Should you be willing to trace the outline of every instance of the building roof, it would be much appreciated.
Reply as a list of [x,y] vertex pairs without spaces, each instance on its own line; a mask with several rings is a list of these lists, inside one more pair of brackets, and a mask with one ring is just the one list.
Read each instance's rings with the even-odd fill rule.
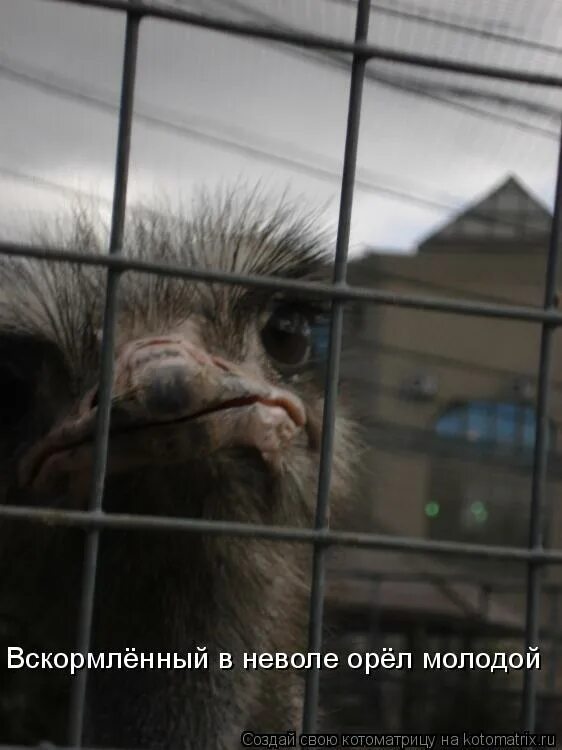
[[544,248],[544,240],[549,235],[551,224],[551,215],[547,208],[528,191],[516,177],[510,175],[505,181],[481,199],[471,205],[439,229],[420,242],[419,251],[439,249],[441,245],[446,244],[450,247],[452,242],[472,242],[496,240],[501,242],[510,240],[540,242],[540,247]]

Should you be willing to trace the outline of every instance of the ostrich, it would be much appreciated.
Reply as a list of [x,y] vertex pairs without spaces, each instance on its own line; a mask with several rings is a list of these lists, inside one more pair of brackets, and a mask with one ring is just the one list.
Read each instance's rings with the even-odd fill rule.
[[[249,289],[130,273],[121,277],[104,511],[301,526],[313,524],[323,400],[322,364],[329,311],[310,300]],[[303,675],[290,671],[241,669],[243,652],[291,652],[305,650],[309,553],[304,545],[214,535],[105,530],[101,535],[91,652],[176,652],[184,655],[206,646],[209,669],[96,669],[89,673],[85,729],[87,745],[175,750],[228,750],[239,746],[241,730],[282,731],[299,728]],[[0,262],[0,503],[78,509],[86,508],[92,459],[105,273],[83,266],[4,258]],[[255,194],[243,200],[231,193],[213,201],[205,195],[189,218],[138,211],[129,222],[125,252],[133,256],[238,272],[320,280],[326,271],[325,238],[314,230],[314,222],[285,204],[272,208]],[[0,618],[7,643],[32,651],[74,651],[84,540],[80,530],[0,520]],[[28,743],[43,740],[64,744],[71,676],[58,670],[9,670],[0,693],[0,741]],[[352,421],[340,413],[337,418],[331,500],[336,508],[349,493],[355,452]],[[63,234],[67,246],[100,253],[103,246],[92,223],[81,214]],[[233,653],[235,667],[226,671],[215,668],[218,651]]]

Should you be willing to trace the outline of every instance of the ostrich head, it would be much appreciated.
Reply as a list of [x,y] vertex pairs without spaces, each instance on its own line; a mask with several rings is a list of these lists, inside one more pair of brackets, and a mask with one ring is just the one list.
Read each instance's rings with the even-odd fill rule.
[[[142,513],[299,526],[312,523],[316,492],[329,309],[314,301],[250,289],[131,273],[120,279],[108,459],[104,503],[106,512]],[[105,274],[85,267],[7,259],[0,262],[0,503],[84,508],[89,494],[98,399],[98,374]],[[157,650],[190,649],[200,642],[212,652],[222,648],[234,652],[302,648],[304,604],[299,598],[308,567],[305,551],[296,545],[213,537],[188,537],[102,532],[93,647],[121,650],[132,646]],[[286,685],[272,710],[262,678],[246,683],[235,669],[232,677],[200,674],[183,685],[178,677],[92,677],[92,741],[156,747],[228,747],[234,731],[253,719],[287,728],[298,700],[295,685]],[[132,218],[124,251],[133,256],[203,268],[304,279],[321,279],[326,269],[325,243],[306,218],[296,218],[293,207],[269,210],[254,197],[241,203],[230,196],[212,204],[206,199],[188,220],[147,212]],[[30,526],[27,537],[17,537],[18,554],[27,571],[27,603],[14,605],[15,617],[31,619],[29,599],[36,594],[46,635],[45,649],[51,650],[68,601],[77,601],[79,558],[71,559],[73,546]],[[341,415],[336,430],[332,491],[334,503],[349,491],[352,429]],[[92,253],[102,250],[92,226],[81,217],[66,235],[67,244]],[[39,590],[38,575],[56,580],[58,595]],[[0,543],[4,562],[13,541],[11,530]],[[3,598],[6,607],[18,599],[12,591]],[[153,697],[148,715],[143,699]]]

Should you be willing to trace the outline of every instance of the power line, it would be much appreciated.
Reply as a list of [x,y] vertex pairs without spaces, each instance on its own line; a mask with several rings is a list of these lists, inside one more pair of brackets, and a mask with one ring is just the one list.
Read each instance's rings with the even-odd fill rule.
[[[201,141],[293,169],[325,180],[341,182],[341,171],[334,163],[330,163],[324,156],[311,152],[305,152],[294,144],[275,142],[271,139],[265,140],[256,133],[238,129],[238,133],[245,136],[245,140],[236,139],[231,136],[233,128],[229,128],[229,134],[219,132],[225,127],[215,121],[198,119],[204,128],[192,122],[178,119],[177,121],[148,112],[142,104],[135,109],[135,117],[144,124],[166,130],[178,135]],[[20,63],[8,61],[5,56],[0,58],[0,75],[15,81],[67,99],[74,100],[112,114],[119,112],[118,104],[105,94],[84,90],[68,79],[64,79],[52,75],[46,76],[30,66],[23,67]],[[360,170],[356,185],[363,190],[409,201],[434,210],[445,211],[458,210],[459,204],[443,200],[410,193],[399,188],[377,182],[377,176],[365,170]],[[271,150],[271,146],[282,147],[293,154],[299,151],[305,157],[301,159]]]
[[[417,83],[421,84],[427,92],[445,93],[463,98],[488,101],[492,101],[499,106],[511,106],[558,121],[562,115],[562,108],[546,105],[540,101],[534,101],[515,96],[511,94],[507,95],[497,92],[490,92],[476,89],[470,86],[463,86],[458,84],[437,82],[413,78],[406,78],[397,76],[387,79],[394,85],[407,86]],[[541,129],[543,133],[556,136],[555,130]],[[532,125],[533,130],[541,126]]]
[[[446,29],[454,32],[491,39],[502,43],[558,56],[562,56],[562,48],[554,45],[507,33],[494,31],[480,27],[441,19],[418,12],[395,8],[377,3],[371,3],[371,11],[386,15]],[[324,0],[337,5],[355,8],[357,4],[355,0]]]
[[[142,104],[135,109],[135,117],[146,125],[159,128],[183,137],[193,139],[295,170],[317,178],[340,184],[341,176],[339,168],[321,155],[300,149],[293,144],[262,139],[258,134],[238,128],[237,133],[244,136],[244,140],[232,138],[232,126],[227,134],[221,131],[225,128],[215,121],[198,119],[200,125],[180,120],[175,121],[147,112]],[[109,96],[98,91],[87,91],[69,79],[51,75],[46,76],[30,66],[24,66],[3,56],[0,60],[0,75],[25,85],[68,99],[73,100],[111,114],[118,113],[118,104]],[[359,189],[417,205],[428,209],[457,214],[461,208],[461,199],[450,196],[450,200],[420,194],[379,181],[376,175],[365,170],[359,170],[356,184]],[[477,219],[487,222],[522,228],[526,227],[524,222],[504,220],[496,215],[479,213]],[[286,153],[272,151],[272,147],[278,149],[284,149]],[[302,158],[297,158],[294,154],[300,152]]]
[[[204,123],[205,129],[187,121],[175,121],[147,112],[142,105],[135,110],[135,117],[145,124],[163,129],[178,135],[202,141],[307,173],[315,177],[337,182],[341,181],[341,172],[333,163],[329,164],[325,157],[311,152],[302,152],[308,159],[302,159],[271,151],[271,146],[281,146],[294,153],[299,150],[295,145],[287,143],[274,143],[271,139],[267,142],[255,133],[237,130],[246,136],[245,141],[233,139],[231,135],[215,132],[221,128],[219,123],[207,119]],[[112,114],[118,112],[118,104],[105,94],[84,90],[68,79],[42,74],[36,69],[9,60],[5,56],[0,58],[0,75],[28,86],[68,99],[74,100]],[[414,203],[427,208],[442,211],[455,211],[459,210],[460,198],[451,198],[451,202],[410,192],[378,181],[376,176],[365,170],[360,170],[356,184],[361,189]],[[261,139],[263,146],[257,145]]]
[[[425,82],[421,88],[415,77],[409,80],[403,77],[393,76],[386,76],[381,73],[374,73],[368,70],[366,74],[367,78],[384,86],[400,90],[418,98],[424,98],[484,119],[508,125],[518,130],[531,133],[536,136],[542,137],[552,141],[558,141],[558,133],[553,130],[488,109],[484,109],[468,103],[450,98],[441,92],[446,91],[452,92],[453,87],[445,84],[436,84],[432,87]],[[532,107],[534,103],[517,99],[512,96],[500,96],[482,91],[477,93],[481,97],[498,104],[509,102],[512,106],[521,107],[524,101],[526,107]],[[553,110],[553,114],[559,114],[557,110]],[[461,89],[457,87],[457,94]]]
[[[238,135],[244,135],[244,140],[232,138],[232,127],[229,134],[220,133],[221,125],[214,121],[204,120],[204,129],[186,121],[175,121],[144,111],[142,105],[135,110],[135,118],[147,125],[160,128],[180,136],[194,139],[298,171],[329,182],[340,183],[341,173],[338,167],[319,154],[304,151],[293,144],[267,141],[255,133],[238,128]],[[118,104],[105,94],[98,92],[87,92],[68,79],[42,75],[29,66],[23,67],[12,61],[6,62],[6,57],[0,57],[0,74],[18,82],[113,114],[118,112]],[[451,197],[448,201],[441,198],[423,195],[379,181],[376,175],[365,170],[359,170],[356,182],[357,187],[365,191],[408,202],[428,209],[457,214],[460,209],[460,199]],[[525,222],[504,220],[496,215],[479,213],[478,218],[484,222],[526,228]],[[272,147],[284,149],[286,153],[272,151]],[[299,151],[304,158],[297,158],[293,155]]]
[[[520,130],[530,132],[537,136],[558,141],[558,133],[550,129],[498,112],[453,99],[446,95],[451,87],[445,84],[434,83],[430,86],[414,77],[395,76],[381,73],[379,68],[376,72],[371,68],[367,68],[365,75],[367,81],[401,91],[409,95],[430,100],[451,108],[457,109],[479,118],[503,123]],[[336,52],[298,48],[280,50],[286,54],[311,59],[322,65],[349,72],[349,62],[347,57]],[[280,21],[267,12],[249,7],[239,0],[229,0],[227,8],[236,8],[254,20],[264,21],[274,28],[291,31],[296,30],[294,26]],[[480,98],[489,100],[497,104],[503,104],[508,100],[513,105],[530,109],[534,102],[510,96],[502,96],[500,100],[493,92],[473,89]],[[212,0],[224,8],[224,0]],[[553,109],[552,115],[559,115],[558,110]],[[455,93],[460,96],[460,90]],[[179,5],[186,5],[182,1]]]
[[59,193],[65,196],[80,197],[86,198],[93,201],[104,203],[111,206],[112,202],[109,198],[97,195],[91,192],[68,186],[62,184],[40,176],[28,174],[5,166],[0,166],[0,175],[10,179],[29,184],[35,187],[48,190]]

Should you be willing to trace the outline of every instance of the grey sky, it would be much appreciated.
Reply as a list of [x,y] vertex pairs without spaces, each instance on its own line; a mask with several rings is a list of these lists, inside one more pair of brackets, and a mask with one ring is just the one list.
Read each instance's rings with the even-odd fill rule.
[[[338,179],[321,179],[314,170],[337,174],[341,167],[349,80],[347,72],[284,46],[245,40],[190,27],[146,20],[142,26],[135,121],[130,182],[132,200],[187,200],[195,185],[259,179],[273,192],[286,188],[314,206],[328,202],[328,219],[336,220]],[[508,173],[514,173],[548,203],[552,198],[557,149],[557,111],[562,110],[562,94],[552,90],[418,71],[410,67],[373,63],[368,68],[378,81],[369,80],[365,88],[359,159],[359,184],[353,220],[353,245],[367,244],[403,250],[465,203],[484,193]],[[60,211],[70,200],[55,184],[110,197],[117,122],[111,105],[117,103],[124,28],[123,15],[45,0],[0,0],[0,233],[16,236],[28,222]],[[375,0],[369,40],[387,46],[470,61],[554,73],[562,70],[562,4],[553,0],[399,0]],[[281,23],[349,39],[353,34],[353,1],[331,0],[178,0],[174,3],[209,14],[260,20],[268,15]],[[456,24],[526,39],[544,46],[517,44],[452,28]],[[411,15],[436,17],[450,26],[427,24]],[[258,157],[255,152],[274,154],[282,160]],[[402,17],[384,11],[385,7],[403,12]],[[471,89],[488,94],[476,96]]]

